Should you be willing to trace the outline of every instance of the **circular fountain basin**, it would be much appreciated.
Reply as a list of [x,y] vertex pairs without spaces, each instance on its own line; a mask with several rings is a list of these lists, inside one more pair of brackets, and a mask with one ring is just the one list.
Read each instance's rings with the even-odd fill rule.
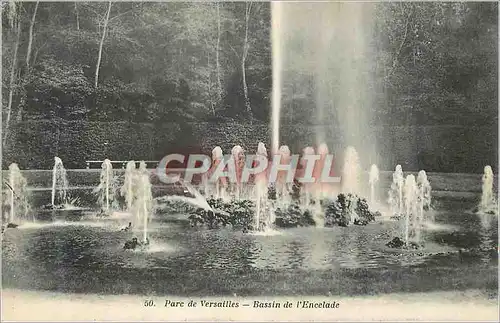
[[[142,232],[124,232],[119,229],[128,223],[127,217],[92,218],[92,214],[72,210],[81,214],[65,217],[61,211],[51,218],[39,219],[36,225],[27,224],[5,231],[3,243],[3,283],[6,288],[76,292],[121,294],[126,293],[167,295],[225,294],[262,295],[369,294],[391,292],[408,292],[475,288],[492,291],[496,290],[498,258],[489,251],[496,247],[498,235],[497,219],[491,216],[488,222],[475,215],[456,210],[436,211],[434,225],[423,231],[424,248],[420,250],[392,250],[384,245],[400,232],[400,221],[382,221],[363,226],[320,228],[311,227],[280,230],[272,234],[245,233],[227,228],[210,230],[191,227],[187,221],[172,220],[168,215],[158,215],[148,226],[149,246],[132,251],[123,251],[123,243],[133,237],[142,238]],[[471,248],[476,251],[463,256],[457,250]]]

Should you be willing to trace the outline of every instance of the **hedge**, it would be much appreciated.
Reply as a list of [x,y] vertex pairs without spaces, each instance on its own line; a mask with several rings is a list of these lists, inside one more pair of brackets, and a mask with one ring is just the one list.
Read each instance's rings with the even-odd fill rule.
[[[174,152],[181,153],[185,152],[208,153],[216,146],[221,146],[224,152],[229,152],[234,145],[241,145],[247,152],[254,152],[260,140],[270,147],[271,131],[269,125],[264,123],[246,123],[234,121],[216,122],[196,122],[182,125],[168,122],[160,124],[121,122],[100,122],[53,120],[34,120],[23,122],[11,127],[3,153],[3,169],[13,162],[17,162],[22,169],[50,169],[53,164],[53,156],[59,156],[67,168],[86,168],[85,160],[102,160],[106,158],[114,160],[158,160],[167,154]],[[484,165],[489,164],[493,166],[496,173],[498,143],[495,126],[474,127],[452,126],[417,126],[413,127],[375,127],[370,135],[377,139],[379,146],[356,147],[366,168],[372,163],[377,163],[380,169],[390,170],[397,164],[401,164],[403,169],[414,170],[424,169],[430,172],[459,172],[482,173]],[[322,129],[318,126],[298,125],[281,125],[281,141],[289,145],[292,152],[300,153],[302,148],[316,144],[315,133]],[[325,142],[340,161],[347,140],[331,126],[325,130]],[[377,154],[377,158],[369,159],[367,149],[371,149]]]

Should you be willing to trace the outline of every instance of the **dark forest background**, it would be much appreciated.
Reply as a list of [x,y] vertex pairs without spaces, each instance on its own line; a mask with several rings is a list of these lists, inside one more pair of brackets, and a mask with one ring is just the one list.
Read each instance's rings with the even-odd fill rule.
[[[15,161],[23,168],[51,168],[54,155],[61,157],[68,168],[83,168],[86,160],[142,160],[158,160],[169,152],[209,151],[217,144],[226,149],[238,143],[248,150],[254,150],[259,140],[269,144],[269,129],[271,85],[270,4],[264,2],[182,3],[118,2],[12,2],[2,2],[2,40],[3,168]],[[372,45],[373,51],[372,89],[376,89],[372,124],[381,140],[391,143],[383,147],[391,157],[381,168],[390,169],[397,162],[408,168],[450,172],[481,172],[485,164],[497,165],[498,99],[498,4],[494,2],[441,2],[423,3],[377,3]],[[282,136],[294,151],[311,143],[310,136],[315,126],[307,117],[315,105],[309,98],[284,98]]]

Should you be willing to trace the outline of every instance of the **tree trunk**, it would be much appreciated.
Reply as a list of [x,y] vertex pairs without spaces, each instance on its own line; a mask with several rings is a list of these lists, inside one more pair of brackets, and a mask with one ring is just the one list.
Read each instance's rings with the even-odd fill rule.
[[5,129],[3,132],[3,145],[5,148],[6,140],[7,136],[11,118],[12,106],[13,97],[15,84],[16,69],[18,52],[20,40],[21,31],[21,27],[20,20],[18,19],[16,28],[17,30],[16,40],[14,49],[13,60],[11,65],[11,69],[9,85],[9,92],[7,109],[7,113],[5,125]]
[[99,47],[98,59],[97,61],[95,75],[95,88],[97,88],[99,75],[99,71],[101,62],[102,56],[103,45],[107,28],[108,25],[112,2],[110,0],[108,7],[103,29],[102,35]]
[[219,56],[220,51],[221,29],[220,5],[220,4],[221,3],[217,2],[216,1],[217,15],[217,34],[216,55],[216,62],[217,84],[218,87],[217,92],[219,104],[222,100],[222,83],[221,79],[220,62],[220,54]]
[[31,54],[32,50],[33,36],[33,32],[36,16],[39,3],[37,0],[34,10],[30,24],[29,33],[29,37],[27,50],[26,59],[26,73],[29,73]]
[[248,93],[248,88],[246,78],[246,69],[245,65],[249,47],[248,41],[248,37],[249,21],[252,2],[246,2],[245,19],[245,32],[243,48],[243,52],[241,62],[242,74],[243,92],[244,90],[245,109],[249,116],[252,116],[252,112],[249,98]]
[[32,49],[33,37],[33,32],[36,19],[37,12],[39,4],[39,1],[37,1],[34,9],[30,24],[29,33],[28,45],[26,55],[26,63],[25,61],[26,69],[24,75],[22,79],[22,83],[20,87],[21,93],[19,102],[18,107],[16,119],[18,122],[22,120],[23,111],[25,104],[27,98],[26,87],[29,82],[31,72],[30,69]]
[[213,115],[215,115],[215,110],[214,101],[212,95],[211,70],[212,71],[211,61],[210,52],[211,49],[209,43],[207,39],[205,39],[205,44],[207,47],[207,75],[207,82],[208,98],[211,110]]
[[[208,66],[207,81],[208,89],[210,104],[212,112],[212,113],[215,117],[215,108],[213,99],[212,94],[211,74],[211,69],[210,52],[210,48],[208,48],[207,52],[207,68]],[[208,43],[207,46],[208,47]]]
[[79,14],[77,6],[77,2],[74,3],[75,8],[76,20],[76,24],[77,30],[80,30],[79,19]]

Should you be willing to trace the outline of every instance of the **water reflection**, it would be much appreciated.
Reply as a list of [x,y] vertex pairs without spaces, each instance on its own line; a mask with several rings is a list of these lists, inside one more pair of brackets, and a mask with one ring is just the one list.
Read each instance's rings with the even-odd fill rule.
[[333,263],[329,261],[333,258],[332,256],[335,252],[335,246],[331,242],[333,240],[328,238],[328,235],[334,235],[338,234],[328,229],[319,229],[318,231],[314,230],[310,232],[310,239],[306,240],[308,244],[307,249],[305,252],[305,263],[310,264],[310,268],[317,269],[333,268],[337,266]]
[[340,262],[341,267],[354,268],[359,266],[360,261],[359,257],[360,253],[360,248],[364,248],[364,246],[360,246],[361,243],[360,238],[361,238],[358,230],[349,230],[350,228],[347,230],[342,230],[341,236],[341,240],[339,241],[338,250],[346,250],[346,252],[342,252],[341,254],[337,254]]
[[285,257],[284,259],[288,264],[289,268],[293,269],[297,269],[303,267],[306,259],[304,255],[304,249],[305,247],[303,242],[301,241],[291,241],[288,245],[287,252],[288,258]]
[[[121,263],[126,262],[129,266],[182,267],[171,263],[177,262],[189,270],[204,269],[258,268],[275,269],[300,269],[369,268],[385,268],[389,266],[408,266],[422,263],[426,257],[425,253],[388,250],[384,245],[387,239],[397,231],[398,222],[390,222],[383,225],[375,224],[364,227],[334,228],[317,229],[313,228],[304,228],[287,230],[278,235],[249,235],[229,229],[211,230],[194,230],[185,225],[165,222],[154,223],[150,229],[151,237],[157,247],[155,251],[147,255],[122,253],[121,244],[131,235],[119,233],[119,225],[112,219],[104,219],[97,222],[88,222],[81,212],[59,212],[54,222],[47,222],[26,227],[18,240],[25,246],[31,246],[24,252],[33,257],[32,261],[44,263],[52,262],[56,265],[103,264],[103,258]],[[425,233],[424,237],[428,245],[446,245],[458,248],[476,248],[484,262],[491,262],[491,250],[494,248],[497,234],[495,220],[490,217],[480,218],[474,215],[463,215],[453,231],[440,231],[435,228]],[[443,218],[449,218],[449,214],[443,213]],[[391,234],[380,234],[384,230]],[[81,219],[72,223],[68,220]],[[19,242],[15,247],[20,248]]]
[[481,226],[478,233],[480,241],[479,249],[479,253],[481,257],[481,262],[486,265],[492,262],[492,259],[498,251],[497,246],[497,234],[495,234],[495,231],[498,227],[498,223],[497,218],[487,214],[485,215],[480,215],[479,218]]

